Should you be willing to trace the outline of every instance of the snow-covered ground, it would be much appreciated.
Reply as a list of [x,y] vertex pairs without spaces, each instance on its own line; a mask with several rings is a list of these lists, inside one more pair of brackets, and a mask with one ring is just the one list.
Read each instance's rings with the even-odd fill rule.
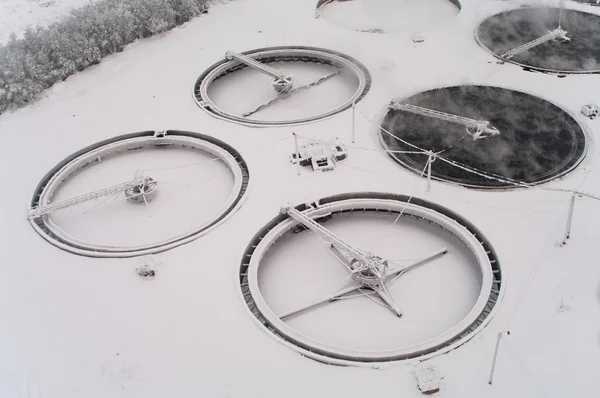
[[[462,11],[442,30],[429,32],[423,44],[412,43],[409,32],[374,35],[345,30],[314,16],[314,2],[290,0],[240,0],[213,7],[209,13],[170,32],[130,45],[126,50],[54,86],[40,101],[16,112],[0,116],[0,182],[2,189],[0,216],[2,251],[0,290],[0,397],[153,397],[176,396],[241,397],[421,396],[412,374],[415,360],[384,370],[327,366],[301,356],[260,329],[248,313],[236,280],[241,256],[251,238],[287,202],[298,203],[337,193],[368,190],[412,194],[442,204],[463,215],[484,232],[497,251],[504,273],[506,292],[491,323],[470,341],[452,352],[430,359],[444,377],[440,397],[538,397],[593,396],[600,362],[600,270],[593,254],[600,235],[600,202],[577,197],[571,238],[564,248],[554,244],[562,239],[570,193],[537,189],[500,192],[476,191],[436,182],[428,193],[423,180],[395,164],[380,148],[374,126],[367,120],[378,116],[391,98],[401,98],[436,86],[466,83],[498,85],[522,90],[549,99],[573,113],[590,131],[590,147],[586,159],[574,172],[543,187],[577,189],[592,194],[600,194],[600,166],[595,161],[600,152],[595,137],[600,131],[600,121],[584,119],[578,112],[583,103],[599,102],[600,82],[595,74],[562,78],[524,71],[513,65],[501,65],[472,39],[475,27],[486,16],[521,5],[517,2],[464,0]],[[40,178],[61,159],[86,145],[119,134],[145,130],[183,129],[213,135],[233,145],[247,160],[251,174],[251,192],[239,211],[224,224],[196,241],[156,256],[161,262],[155,280],[143,281],[134,273],[139,259],[92,259],[60,251],[40,238],[26,220],[28,204]],[[251,129],[212,118],[195,105],[190,91],[198,75],[231,48],[240,51],[266,46],[295,44],[325,47],[351,55],[368,66],[374,80],[370,93],[357,105],[356,142],[336,172],[298,175],[287,158],[293,149],[292,133],[351,143],[351,112],[347,111],[325,121],[289,128]],[[502,339],[493,386],[487,383],[497,332],[510,330]],[[566,6],[599,14],[599,9],[568,2]],[[188,212],[190,207],[177,206],[173,212]]]
[[92,2],[95,0],[0,0],[0,44],[6,43],[13,32],[19,37],[21,36],[28,26],[47,25],[56,21],[62,16],[72,9]]
[[429,30],[433,28],[439,29],[454,18],[459,12],[459,8],[448,0],[404,0],[400,1],[378,0],[352,0],[350,1],[334,1],[321,6],[318,13],[325,19],[341,27],[362,31],[381,31],[388,32]]

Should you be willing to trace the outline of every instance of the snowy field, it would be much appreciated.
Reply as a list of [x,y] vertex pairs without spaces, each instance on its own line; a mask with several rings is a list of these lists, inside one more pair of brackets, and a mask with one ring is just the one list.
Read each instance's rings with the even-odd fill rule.
[[62,16],[66,14],[72,9],[92,2],[95,0],[0,0],[0,44],[7,43],[13,31],[19,38],[28,26],[45,25],[55,22]]
[[[429,360],[444,377],[439,397],[550,397],[593,396],[600,362],[600,270],[593,252],[599,238],[600,202],[589,198],[576,198],[571,239],[561,248],[571,194],[546,187],[600,195],[600,149],[596,143],[600,122],[582,118],[580,105],[599,101],[600,81],[597,75],[570,75],[565,78],[527,72],[512,64],[501,64],[475,42],[473,32],[480,21],[490,15],[522,5],[517,1],[462,0],[463,10],[440,29],[427,31],[423,44],[410,41],[412,30],[376,35],[341,28],[323,18],[314,19],[316,1],[278,0],[239,0],[213,6],[208,14],[169,32],[130,45],[123,51],[55,86],[35,104],[0,117],[0,162],[2,249],[0,291],[0,398],[201,396],[206,397],[421,397],[412,373],[418,361],[401,362],[386,369],[328,366],[301,356],[256,325],[241,296],[238,276],[240,261],[250,239],[288,202],[296,204],[343,192],[374,191],[413,194],[456,211],[480,228],[498,253],[507,287],[491,322],[471,340],[455,350]],[[85,146],[122,133],[167,129],[187,130],[212,135],[232,145],[246,158],[251,175],[250,192],[242,207],[228,221],[196,241],[155,256],[160,263],[155,280],[145,282],[134,273],[140,259],[97,259],[77,256],[55,248],[39,237],[27,220],[28,205],[38,181],[60,160]],[[495,192],[477,191],[435,181],[428,193],[425,180],[397,165],[380,147],[376,127],[368,120],[380,117],[391,99],[401,99],[435,87],[460,84],[486,84],[518,89],[552,101],[574,115],[590,134],[587,158],[572,172],[539,188]],[[332,49],[353,56],[368,68],[374,81],[370,91],[356,106],[356,143],[351,143],[351,110],[328,119],[303,126],[253,129],[218,120],[197,108],[191,90],[198,76],[231,49],[238,51],[277,45],[305,45]],[[411,298],[424,303],[407,305],[421,317],[431,316],[432,334],[466,309],[472,301],[473,282],[465,268],[453,263],[455,283],[468,289],[446,286],[448,315],[444,320],[430,304],[443,300],[435,286],[448,270],[438,275],[434,264],[416,279],[429,276],[433,284],[415,280],[422,289]],[[299,177],[288,156],[293,150],[293,134],[347,143],[349,156],[333,173],[314,174],[304,171]],[[196,201],[202,206],[202,191],[192,192],[189,202],[174,194],[168,212],[183,226]],[[97,183],[102,184],[129,180],[137,168],[114,163]],[[497,334],[506,331],[500,345],[493,386],[487,383]],[[98,218],[102,231],[86,226],[74,226],[82,234],[112,233],[109,222]],[[377,332],[378,341],[364,341],[370,348],[392,343],[387,330]],[[306,323],[304,331],[332,339],[345,330],[331,329],[326,337]],[[599,14],[600,9],[566,1],[567,7]],[[228,180],[219,178],[216,199],[226,194]],[[226,172],[215,166],[204,170],[215,177]],[[352,241],[361,240],[360,228],[353,224]],[[182,173],[181,182],[203,177]],[[292,246],[288,251],[298,258],[303,252]],[[276,289],[295,287],[290,279]],[[316,255],[308,245],[307,262]],[[165,158],[162,168],[174,163],[174,159]],[[283,260],[289,253],[272,253]],[[314,313],[317,323],[326,315]]]

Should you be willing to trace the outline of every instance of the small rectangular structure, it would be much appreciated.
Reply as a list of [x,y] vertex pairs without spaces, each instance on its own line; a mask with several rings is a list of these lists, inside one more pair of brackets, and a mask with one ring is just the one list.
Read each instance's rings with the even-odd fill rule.
[[432,365],[426,364],[422,364],[416,368],[414,374],[417,381],[417,384],[420,390],[424,394],[432,394],[438,392],[440,389],[441,378],[439,373],[436,368]]
[[345,149],[340,145],[333,144],[309,143],[298,150],[300,156],[295,152],[290,155],[290,159],[293,165],[299,162],[301,166],[311,166],[314,171],[329,171],[334,170],[337,162],[346,158],[347,157]]
[[581,109],[581,113],[585,116],[591,119],[593,119],[599,116],[600,115],[600,111],[599,107],[595,104],[585,104],[587,105],[583,105]]
[[423,42],[425,39],[424,35],[420,32],[414,32],[411,36],[411,38],[413,42],[418,43]]

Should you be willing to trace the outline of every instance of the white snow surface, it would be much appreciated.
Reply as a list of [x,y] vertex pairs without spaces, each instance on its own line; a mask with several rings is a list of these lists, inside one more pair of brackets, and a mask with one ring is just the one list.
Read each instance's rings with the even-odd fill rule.
[[458,14],[461,10],[448,0],[398,0],[394,1],[384,0],[342,0],[324,4],[319,10],[321,17],[339,26],[360,31],[377,30],[382,30],[386,32],[420,30],[424,28],[443,26]]
[[[190,94],[197,75],[222,57],[228,48],[242,50],[275,45],[312,45],[333,49],[357,58],[369,68],[374,79],[370,93],[357,105],[356,146],[379,149],[375,129],[365,117],[376,118],[392,98],[401,98],[433,87],[463,83],[498,85],[523,90],[554,101],[569,111],[590,131],[590,148],[585,161],[574,171],[544,187],[575,189],[600,195],[600,166],[593,163],[599,153],[595,140],[600,121],[590,121],[577,114],[582,104],[598,101],[600,81],[594,74],[562,78],[523,71],[515,65],[501,65],[472,39],[475,27],[486,16],[521,5],[515,1],[463,1],[463,10],[442,30],[428,33],[425,43],[412,43],[409,32],[375,35],[349,31],[314,17],[314,2],[285,0],[238,0],[212,7],[209,13],[172,31],[142,41],[55,86],[40,101],[21,110],[0,116],[0,163],[2,246],[0,295],[0,397],[154,397],[177,396],[228,397],[421,397],[413,373],[416,361],[404,362],[385,370],[324,365],[301,356],[263,331],[248,313],[236,279],[240,260],[251,237],[287,202],[298,203],[337,193],[372,190],[415,195],[447,206],[475,223],[493,244],[502,264],[506,292],[491,322],[469,342],[447,354],[431,359],[443,378],[440,397],[594,397],[600,358],[600,271],[593,253],[600,235],[600,202],[591,199],[577,198],[570,241],[563,248],[554,246],[562,237],[570,194],[539,189],[497,192],[474,191],[435,181],[429,193],[423,180],[398,166],[384,153],[348,147],[349,157],[332,173],[298,175],[287,158],[293,149],[292,133],[351,143],[351,111],[326,120],[292,128],[251,129],[214,119],[197,107]],[[25,218],[32,193],[42,176],[62,158],[85,146],[113,135],[145,130],[184,129],[213,135],[235,146],[247,160],[252,178],[250,194],[241,209],[223,225],[194,242],[161,254],[156,279],[144,282],[135,273],[139,259],[98,259],[76,256],[53,247],[37,235]],[[511,334],[502,338],[493,386],[487,383],[497,332],[508,330]],[[599,9],[568,2],[566,6],[599,14]]]
[[58,20],[72,9],[92,2],[95,0],[0,0],[0,44],[8,42],[10,35],[14,32],[19,37],[23,34],[28,26],[42,25],[46,26]]

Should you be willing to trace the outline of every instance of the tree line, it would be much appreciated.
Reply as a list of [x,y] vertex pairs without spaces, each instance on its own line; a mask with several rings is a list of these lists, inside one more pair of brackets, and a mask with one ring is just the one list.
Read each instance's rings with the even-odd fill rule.
[[76,72],[98,63],[104,56],[122,51],[125,46],[136,40],[169,30],[207,11],[209,0],[100,0],[73,11],[59,21],[47,27],[28,27],[22,38],[17,38],[14,33],[7,44],[0,46],[0,113],[22,106],[34,100],[46,89]]

